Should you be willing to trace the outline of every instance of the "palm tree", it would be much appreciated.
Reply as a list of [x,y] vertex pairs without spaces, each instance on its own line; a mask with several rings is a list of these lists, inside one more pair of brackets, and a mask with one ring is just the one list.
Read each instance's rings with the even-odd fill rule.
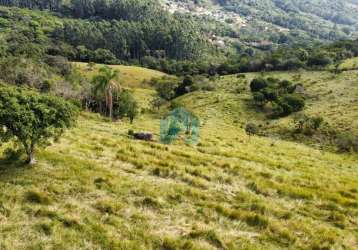
[[92,82],[94,85],[94,94],[97,96],[105,97],[105,101],[107,110],[109,112],[109,116],[112,121],[113,115],[113,92],[116,91],[121,91],[121,87],[117,80],[117,79],[119,75],[119,71],[118,70],[114,70],[107,66],[103,66],[99,71],[99,74],[93,77]]

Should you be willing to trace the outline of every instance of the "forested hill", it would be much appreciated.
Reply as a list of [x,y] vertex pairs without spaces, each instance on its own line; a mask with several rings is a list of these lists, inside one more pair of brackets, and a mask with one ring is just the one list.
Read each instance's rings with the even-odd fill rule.
[[259,40],[263,38],[275,43],[285,43],[290,39],[295,40],[310,39],[314,38],[326,40],[333,40],[351,37],[357,37],[358,25],[358,2],[355,0],[345,0],[341,1],[331,0],[313,0],[309,1],[301,0],[220,0],[216,1],[212,0],[182,0],[176,1],[170,0],[166,0],[166,3],[173,12],[174,10],[183,11],[188,10],[199,15],[210,15],[219,20],[221,20],[232,26],[240,26],[239,35],[246,39],[255,37],[256,31],[256,39]]
[[[98,63],[139,65],[173,74],[209,74],[209,75],[268,70],[291,70],[304,67],[325,66],[356,55],[357,41],[353,41],[357,35],[357,3],[352,1],[334,5],[332,1],[319,3],[315,1],[304,4],[298,0],[286,5],[278,0],[272,1],[236,1],[232,0],[215,2],[208,1],[134,0],[31,0],[24,1],[14,0],[0,0],[0,38],[1,44],[0,57],[19,57],[44,58],[48,56],[62,56],[71,61],[94,62]],[[323,47],[320,43],[334,42],[344,39],[349,41]],[[321,6],[319,13],[316,6]]]
[[[36,10],[51,10],[53,15],[46,15],[46,22],[47,28],[46,35],[54,41],[51,47],[53,54],[55,49],[65,51],[67,57],[71,57],[72,52],[62,46],[61,42],[68,44],[75,48],[80,45],[85,47],[81,56],[83,60],[88,60],[89,53],[86,49],[93,51],[99,48],[109,50],[103,53],[106,58],[116,58],[122,60],[139,59],[145,56],[167,57],[174,59],[191,59],[197,57],[202,53],[205,41],[199,34],[199,29],[191,19],[163,12],[159,6],[150,1],[132,0],[107,2],[109,1],[83,1],[73,0],[66,4],[61,1],[44,1],[0,1],[1,6],[14,6]],[[23,34],[28,39],[29,35],[24,33],[42,29],[44,13],[24,11],[20,11],[13,9],[3,9],[1,13],[2,20],[0,27],[5,30],[16,27],[18,33],[15,38],[17,39]]]

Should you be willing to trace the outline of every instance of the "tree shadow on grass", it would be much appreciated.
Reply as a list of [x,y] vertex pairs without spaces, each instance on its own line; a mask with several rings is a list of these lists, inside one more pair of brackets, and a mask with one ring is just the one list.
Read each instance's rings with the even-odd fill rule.
[[26,174],[26,170],[32,169],[31,168],[31,166],[21,159],[15,160],[5,158],[1,157],[3,158],[0,158],[0,182],[2,181],[6,181],[15,177]]

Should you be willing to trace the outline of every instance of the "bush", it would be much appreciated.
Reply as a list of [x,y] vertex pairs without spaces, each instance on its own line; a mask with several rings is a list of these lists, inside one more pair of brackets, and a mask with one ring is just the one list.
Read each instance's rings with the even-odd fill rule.
[[248,134],[250,136],[258,134],[259,130],[257,125],[253,123],[248,123],[246,126],[245,130],[246,134]]
[[339,151],[342,152],[358,152],[358,136],[348,133],[344,133],[337,136],[336,143]]
[[285,80],[280,81],[279,79],[269,77],[268,79],[260,78],[253,79],[250,85],[251,90],[253,95],[253,99],[256,105],[260,107],[264,106],[267,102],[271,102],[272,106],[272,111],[270,117],[274,118],[286,116],[294,112],[302,110],[305,105],[304,99],[298,94],[293,94],[296,87],[291,81]]
[[163,77],[158,79],[154,79],[151,81],[151,85],[154,86],[159,96],[160,97],[168,101],[174,99],[176,96],[176,91],[178,87],[180,84],[179,80],[177,77],[173,77],[165,76]]
[[309,58],[308,59],[308,63],[307,61],[308,66],[319,66],[323,67],[328,65],[332,63],[332,59],[327,55],[322,53],[319,53],[314,55]]
[[183,95],[187,93],[191,92],[191,86],[192,86],[194,82],[192,77],[190,76],[185,76],[181,84],[175,89],[176,97]]
[[57,72],[63,76],[66,76],[70,74],[72,70],[71,64],[68,61],[65,57],[59,56],[50,56],[50,55],[46,57],[45,62],[50,66],[54,68]]
[[267,80],[266,80],[263,78],[256,78],[252,80],[250,84],[250,88],[252,92],[257,92],[267,87],[268,85]]
[[98,63],[109,64],[116,64],[118,61],[115,55],[110,51],[106,49],[98,49],[94,51],[94,55],[93,56],[92,61],[94,61]]
[[294,122],[296,129],[295,127],[296,132],[305,134],[306,135],[313,135],[321,126],[324,120],[323,119],[323,118],[318,116],[314,117],[308,117],[307,115],[301,114],[299,114],[294,117]]
[[260,92],[254,92],[253,94],[253,98],[256,105],[261,107],[265,105],[267,102],[267,101],[264,94]]
[[285,95],[281,101],[283,104],[287,104],[288,107],[291,112],[287,114],[289,114],[293,112],[297,112],[303,109],[305,105],[304,99],[301,97],[297,95],[289,94],[290,95]]
[[129,129],[128,132],[128,136],[133,137],[134,135],[134,131],[131,129]]

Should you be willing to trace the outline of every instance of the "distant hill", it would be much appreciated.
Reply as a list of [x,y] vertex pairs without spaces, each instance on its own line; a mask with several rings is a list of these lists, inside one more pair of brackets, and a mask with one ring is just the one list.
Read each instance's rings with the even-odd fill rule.
[[311,1],[297,0],[223,0],[214,1],[206,0],[201,1],[181,0],[178,1],[166,0],[164,6],[172,12],[188,12],[200,16],[208,16],[227,24],[237,31],[239,36],[243,36],[246,38],[248,34],[254,38],[257,31],[257,40],[267,39],[275,43],[285,43],[290,39],[299,39],[305,37],[308,39],[333,40],[358,36],[358,2],[354,0],[341,1],[329,0],[315,0]]

